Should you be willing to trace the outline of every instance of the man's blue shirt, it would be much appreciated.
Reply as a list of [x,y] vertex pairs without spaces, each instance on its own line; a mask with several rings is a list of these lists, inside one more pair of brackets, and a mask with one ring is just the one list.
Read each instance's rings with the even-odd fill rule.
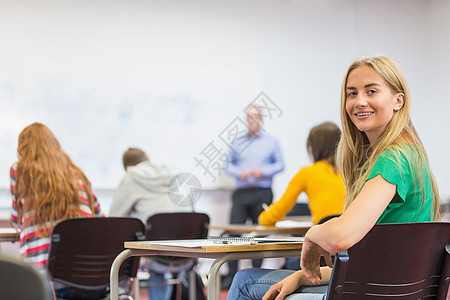
[[[284,162],[278,142],[274,137],[261,132],[252,138],[248,133],[235,139],[232,144],[232,148],[229,155],[229,164],[226,172],[230,175],[236,178],[237,182],[236,187],[241,188],[255,187],[270,188],[272,184],[272,179],[274,175],[284,170]],[[251,176],[242,181],[239,176],[243,170],[252,170],[259,167],[263,175],[262,177],[257,179]]]

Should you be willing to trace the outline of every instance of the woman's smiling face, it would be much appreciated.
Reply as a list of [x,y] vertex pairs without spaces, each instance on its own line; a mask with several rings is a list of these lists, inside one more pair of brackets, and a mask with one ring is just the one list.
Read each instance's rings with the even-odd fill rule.
[[402,107],[403,103],[403,93],[394,94],[392,90],[376,72],[370,67],[365,65],[356,68],[349,73],[346,88],[346,112],[355,126],[361,131],[365,132],[371,145],[381,136],[394,113]]

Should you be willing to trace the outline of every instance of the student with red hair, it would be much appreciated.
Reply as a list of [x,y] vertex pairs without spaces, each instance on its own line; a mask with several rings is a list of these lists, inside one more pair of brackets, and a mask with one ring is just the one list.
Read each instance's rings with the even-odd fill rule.
[[11,221],[13,225],[21,230],[20,239],[20,255],[26,261],[38,266],[45,267],[48,257],[51,232],[56,223],[66,219],[82,217],[102,216],[99,203],[92,191],[90,183],[81,169],[72,162],[68,155],[64,152],[54,134],[44,124],[34,123],[27,127],[20,133],[18,141],[18,162],[14,163],[10,170],[10,188],[12,199]]

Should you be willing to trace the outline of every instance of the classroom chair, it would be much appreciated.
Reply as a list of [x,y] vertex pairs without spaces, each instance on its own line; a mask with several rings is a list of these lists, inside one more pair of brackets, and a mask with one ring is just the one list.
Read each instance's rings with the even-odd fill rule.
[[[200,213],[191,212],[187,213],[162,213],[151,216],[147,219],[146,236],[146,240],[166,240],[189,239],[202,239],[207,238],[209,222],[210,220],[208,214]],[[196,299],[196,273],[194,269],[198,260],[194,258],[185,258],[158,256],[153,256],[148,259],[156,263],[156,264],[170,271],[175,274],[179,274],[182,270],[190,275],[189,286],[189,299]],[[181,298],[182,278],[177,277],[177,281],[166,281],[159,284],[177,284],[177,299]],[[146,268],[151,273],[159,273],[158,270]]]
[[[446,299],[450,278],[450,223],[444,222],[429,222],[425,223],[379,224],[374,226],[362,240],[347,250],[336,255],[331,281],[328,287],[327,300],[403,299],[401,300],[433,299],[442,300]],[[296,300],[296,295],[294,294],[285,299]]]
[[[319,220],[318,224],[322,224],[328,221],[329,220],[340,216],[342,214],[332,214],[334,215],[330,215],[326,216]],[[320,266],[327,266],[326,261],[325,263],[324,257],[320,257]],[[335,257],[335,255],[332,255],[332,261],[334,261]]]
[[300,202],[301,203],[296,203],[286,215],[287,216],[311,216],[311,213],[308,205],[309,204]]
[[332,214],[334,215],[330,215],[326,216],[319,220],[318,224],[322,224],[328,221],[329,220],[340,216],[342,214]]
[[25,262],[21,258],[5,255],[0,255],[0,298],[7,300],[14,300],[18,299],[23,300],[32,300],[36,299],[47,300],[52,300],[53,296],[49,278],[42,273],[39,272],[35,267],[30,264]]
[[[57,296],[63,299],[103,299],[108,297],[110,281],[110,271],[112,263],[118,254],[124,250],[124,242],[141,240],[145,239],[145,225],[138,218],[124,217],[101,217],[97,218],[77,218],[64,220],[56,225],[52,231],[49,257],[47,267],[56,290],[60,284],[68,286],[56,292]],[[134,257],[129,259],[124,263],[119,272],[120,279],[127,282],[127,292],[133,293],[133,280],[136,276],[139,265],[139,257]]]

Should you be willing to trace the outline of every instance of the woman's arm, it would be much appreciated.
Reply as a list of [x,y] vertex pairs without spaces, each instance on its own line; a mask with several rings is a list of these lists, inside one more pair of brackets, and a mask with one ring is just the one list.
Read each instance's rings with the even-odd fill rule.
[[373,226],[396,194],[396,186],[386,181],[381,175],[377,176],[367,181],[362,190],[341,216],[330,220],[321,225],[313,226],[306,234],[302,250],[301,261],[302,269],[307,277],[316,284],[320,279],[320,273],[316,264],[319,260],[322,254],[327,260],[330,253],[337,253],[346,250],[361,240]]
[[139,188],[131,177],[127,172],[114,192],[113,198],[108,215],[110,217],[119,217],[130,216],[132,212],[134,206],[138,200],[136,196],[136,190],[139,190]]
[[286,190],[280,199],[276,202],[270,205],[269,209],[261,213],[258,218],[258,223],[261,225],[273,225],[277,222],[281,220],[292,208],[295,204],[298,197],[300,193],[304,191],[304,177],[302,169],[293,177],[288,186]]
[[335,253],[340,252],[349,248],[361,240],[373,226],[396,194],[396,185],[387,182],[380,174],[370,180],[368,180],[358,195],[340,217],[332,219],[321,225],[312,227],[305,236],[328,252]]
[[[304,286],[310,286],[314,284],[306,277],[304,273],[301,270],[294,273],[277,283],[271,286],[262,299],[263,300],[269,300],[273,299],[277,300],[281,300],[288,295],[296,291],[299,287]],[[323,277],[320,284],[326,284],[330,281],[332,269],[324,266],[321,270]]]

